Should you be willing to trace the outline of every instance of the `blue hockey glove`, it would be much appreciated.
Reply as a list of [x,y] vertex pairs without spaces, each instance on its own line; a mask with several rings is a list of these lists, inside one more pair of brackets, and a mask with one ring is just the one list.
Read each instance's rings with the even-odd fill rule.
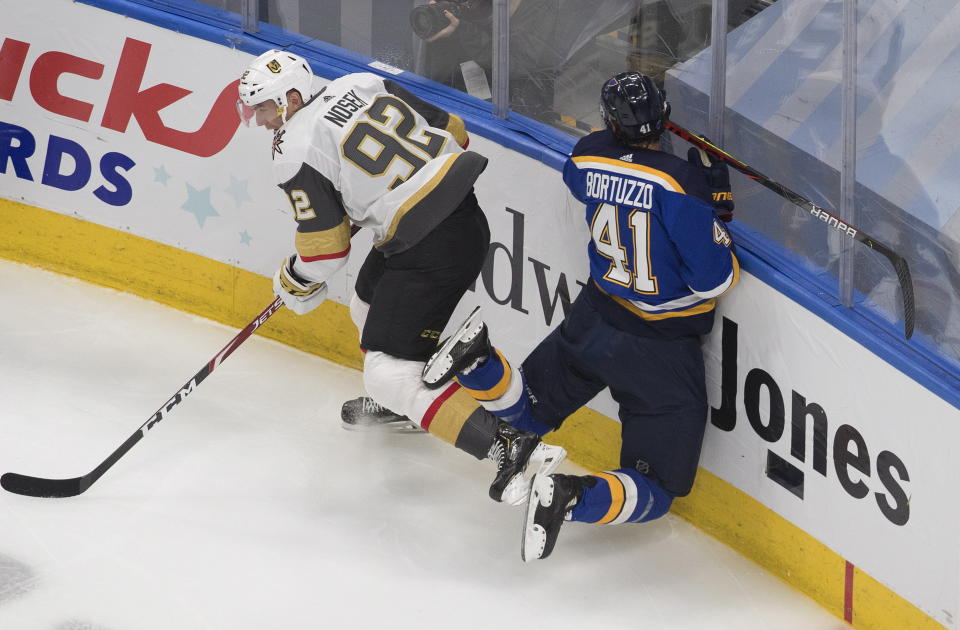
[[695,147],[691,147],[688,151],[687,158],[689,163],[703,170],[708,184],[717,216],[724,222],[728,222],[732,220],[735,207],[728,168],[725,162],[720,160],[712,161],[706,152]]

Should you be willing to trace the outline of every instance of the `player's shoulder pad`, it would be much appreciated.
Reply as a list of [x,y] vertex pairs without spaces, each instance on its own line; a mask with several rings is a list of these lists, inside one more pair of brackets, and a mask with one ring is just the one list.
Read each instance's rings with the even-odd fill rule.
[[688,192],[691,186],[698,186],[703,176],[702,172],[684,159],[670,153],[662,151],[645,151],[642,162],[648,167],[653,168],[669,175],[680,184],[682,188]]
[[365,90],[385,91],[384,80],[381,76],[368,72],[359,72],[346,75],[335,80],[332,84],[337,84],[338,88],[348,90],[352,88],[361,88]]
[[608,156],[612,156],[618,153],[624,153],[629,151],[616,143],[612,135],[608,130],[604,129],[599,131],[593,132],[581,138],[575,145],[571,153],[571,157],[575,157],[585,155]]
[[327,109],[337,103],[344,97],[359,96],[361,100],[368,101],[375,95],[386,92],[382,78],[372,73],[361,72],[348,74],[337,78],[327,84],[322,94],[318,94],[316,99],[320,108]]

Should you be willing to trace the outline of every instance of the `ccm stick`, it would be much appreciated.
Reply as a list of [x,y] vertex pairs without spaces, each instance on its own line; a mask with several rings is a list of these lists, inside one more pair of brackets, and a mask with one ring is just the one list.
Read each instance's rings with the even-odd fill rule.
[[912,280],[907,261],[888,246],[802,196],[759,172],[703,138],[696,135],[671,121],[667,121],[666,126],[670,131],[691,144],[722,160],[745,175],[784,198],[802,208],[842,234],[863,244],[884,256],[890,261],[897,275],[901,290],[904,310],[904,334],[908,340],[914,332],[915,306]]
[[211,373],[283,305],[282,299],[278,297],[242,330],[186,383],[132,435],[92,471],[80,477],[65,479],[50,479],[11,473],[3,474],[0,478],[0,485],[7,491],[22,495],[37,497],[69,497],[81,494],[91,486],[158,423],[162,420],[200,384]]

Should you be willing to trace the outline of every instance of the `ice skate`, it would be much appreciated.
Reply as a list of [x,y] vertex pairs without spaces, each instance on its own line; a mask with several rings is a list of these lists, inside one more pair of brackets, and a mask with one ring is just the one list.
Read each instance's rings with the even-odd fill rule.
[[498,423],[496,436],[487,457],[497,463],[497,474],[488,492],[492,500],[520,506],[526,499],[530,491],[530,478],[535,474],[549,474],[555,470],[566,456],[566,451],[562,447],[544,444],[536,434],[520,430],[505,422]]
[[487,327],[480,317],[480,307],[476,307],[460,327],[447,339],[441,343],[441,347],[434,353],[424,367],[422,381],[427,388],[434,389],[441,387],[459,372],[466,372],[478,365],[491,351]]
[[526,562],[548,557],[554,548],[561,526],[568,516],[570,511],[583,494],[583,482],[581,477],[561,474],[538,474],[533,479],[526,513],[524,533],[521,544],[521,557]]
[[403,433],[418,433],[423,431],[418,425],[404,416],[393,412],[375,402],[371,397],[361,397],[344,402],[341,412],[342,425],[344,429],[355,431],[369,431]]

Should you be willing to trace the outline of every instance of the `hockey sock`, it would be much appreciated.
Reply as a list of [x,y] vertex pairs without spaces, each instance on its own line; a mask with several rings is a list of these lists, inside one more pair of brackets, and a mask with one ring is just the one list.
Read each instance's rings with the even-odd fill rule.
[[456,376],[461,385],[477,396],[482,396],[487,399],[497,398],[503,394],[507,388],[511,371],[509,364],[497,349],[493,349],[482,362],[467,373],[461,373]]
[[526,392],[525,379],[521,371],[515,370],[498,350],[494,350],[483,363],[466,374],[460,374],[457,378],[460,384],[491,413],[521,430],[533,432],[541,436],[549,432],[552,428],[538,421],[533,417]]
[[553,430],[552,428],[536,420],[530,411],[526,396],[522,396],[522,402],[524,403],[520,412],[516,413],[506,420],[519,429],[535,433],[541,437]]
[[673,498],[648,478],[633,469],[622,468],[615,471],[603,472],[589,475],[590,479],[586,484],[581,498],[573,509],[570,520],[593,523],[608,524],[651,521],[664,515],[669,510]]

